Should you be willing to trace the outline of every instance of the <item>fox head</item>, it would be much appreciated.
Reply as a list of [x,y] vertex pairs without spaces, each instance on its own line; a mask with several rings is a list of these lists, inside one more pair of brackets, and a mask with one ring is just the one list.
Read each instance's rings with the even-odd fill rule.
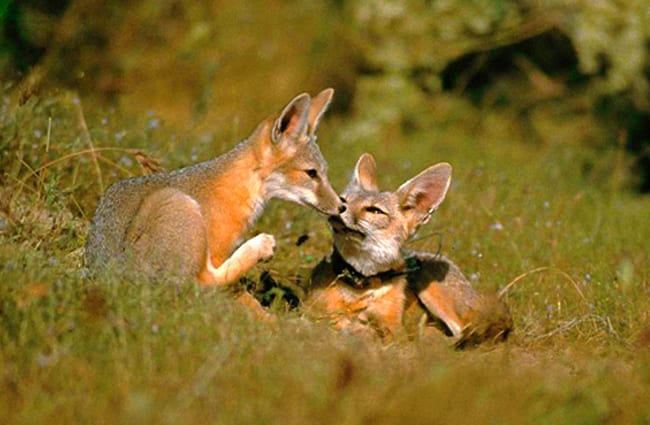
[[370,276],[402,265],[401,247],[417,230],[420,226],[428,221],[434,211],[444,199],[450,184],[452,167],[447,163],[439,163],[428,168],[404,183],[395,192],[379,192],[377,183],[375,159],[369,154],[363,154],[358,160],[351,180],[341,195],[346,204],[346,208],[340,215],[331,217],[329,221],[332,228],[335,248],[350,265],[365,276]]
[[322,213],[330,215],[338,214],[343,207],[340,198],[331,186],[327,176],[327,164],[316,142],[316,131],[321,118],[331,101],[334,90],[330,88],[323,91],[312,99],[308,94],[304,93],[291,100],[274,120],[270,128],[269,143],[266,148],[265,155],[271,171],[265,182],[267,199],[274,197],[310,206]]

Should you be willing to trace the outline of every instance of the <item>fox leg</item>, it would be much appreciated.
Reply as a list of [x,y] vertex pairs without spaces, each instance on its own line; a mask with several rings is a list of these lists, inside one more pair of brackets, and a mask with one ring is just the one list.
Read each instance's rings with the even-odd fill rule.
[[[257,264],[258,262],[270,259],[273,255],[275,247],[275,240],[273,236],[268,234],[260,234],[248,240],[243,244],[225,261],[217,267],[213,266],[209,255],[206,255],[205,264],[205,268],[199,273],[199,284],[206,286],[223,286],[236,281]],[[269,321],[274,321],[275,317],[265,310],[263,306],[249,292],[243,291],[236,296],[236,301],[248,307],[256,318]]]
[[215,267],[210,259],[207,237],[207,227],[200,206],[196,200],[180,190],[172,188],[165,188],[154,192],[145,198],[127,231],[126,244],[138,262],[155,271],[169,271],[179,275],[197,276],[202,285],[224,285],[236,281],[259,262],[270,259],[274,253],[275,241],[274,236],[267,234],[260,234],[250,239],[240,246],[226,261]]
[[458,338],[462,336],[464,324],[456,312],[453,305],[449,302],[448,298],[435,283],[431,283],[425,290],[420,291],[417,295],[418,298],[430,313],[441,320],[442,320],[452,333],[454,337]]
[[[275,243],[273,236],[266,234],[260,234],[241,245],[223,264],[215,268],[210,260],[207,236],[207,227],[200,206],[196,200],[178,189],[166,188],[154,192],[145,198],[127,231],[125,242],[137,262],[150,273],[169,272],[181,276],[196,276],[203,285],[223,285],[236,281],[259,261],[269,259],[273,254]],[[264,319],[274,319],[251,294],[243,292],[236,297],[238,302],[250,308],[256,317]]]
[[274,322],[277,317],[268,312],[256,298],[248,292],[244,291],[236,296],[236,301],[241,304],[249,308],[249,309],[252,314],[256,319],[265,320],[269,322]]
[[199,273],[199,280],[202,285],[223,285],[237,281],[241,277],[259,262],[269,260],[273,255],[275,248],[275,240],[273,236],[268,234],[262,233],[248,240],[235,250],[231,256],[219,266],[215,267],[212,263],[209,256],[206,257],[205,268]]
[[388,285],[381,289],[368,291],[366,295],[359,298],[356,302],[352,304],[354,311],[362,311],[356,317],[363,323],[368,323],[377,329],[384,340],[386,341],[398,339],[402,334],[403,317],[405,309],[406,298],[404,295],[405,285],[406,281],[396,284]]

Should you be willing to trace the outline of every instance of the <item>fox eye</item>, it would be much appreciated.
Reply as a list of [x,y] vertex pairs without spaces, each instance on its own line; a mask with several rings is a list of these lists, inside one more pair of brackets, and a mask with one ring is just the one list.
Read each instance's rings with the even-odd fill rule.
[[367,206],[369,207],[365,207],[364,210],[369,213],[376,214],[386,214],[384,211],[379,208],[372,206]]
[[305,172],[310,178],[314,179],[318,178],[318,171],[315,169],[307,169],[309,170],[305,170]]

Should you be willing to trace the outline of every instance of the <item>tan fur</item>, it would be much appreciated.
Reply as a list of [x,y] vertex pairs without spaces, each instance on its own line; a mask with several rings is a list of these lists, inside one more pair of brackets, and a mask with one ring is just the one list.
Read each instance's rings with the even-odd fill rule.
[[312,273],[308,297],[304,303],[312,316],[329,321],[336,329],[355,332],[360,331],[367,331],[368,324],[383,337],[392,338],[401,334],[402,316],[414,299],[406,289],[406,279],[399,277],[383,280],[368,280],[363,287],[357,287],[342,276],[337,275],[332,262],[327,259],[320,262]]
[[445,163],[434,165],[406,182],[396,192],[378,192],[375,163],[373,157],[365,153],[357,163],[353,178],[341,196],[346,202],[346,210],[337,217],[329,218],[334,237],[334,252],[315,268],[312,274],[309,292],[304,304],[312,315],[329,320],[339,329],[356,332],[374,329],[385,339],[393,339],[402,335],[412,336],[416,333],[423,334],[422,325],[441,321],[454,338],[459,347],[489,340],[498,341],[506,338],[512,327],[512,321],[506,306],[495,296],[480,293],[474,289],[457,266],[447,258],[429,253],[403,250],[403,245],[431,215],[444,199],[451,179],[451,167]]
[[214,159],[175,171],[125,180],[110,187],[100,201],[89,231],[85,252],[87,264],[94,269],[117,263],[145,271],[149,274],[170,273],[196,277],[203,285],[222,285],[234,282],[259,262],[270,258],[274,253],[275,239],[269,234],[260,234],[243,243],[233,252],[239,240],[261,213],[266,202],[272,198],[279,198],[310,206],[325,214],[337,214],[342,203],[327,179],[327,165],[316,143],[316,132],[320,119],[331,101],[333,90],[328,88],[313,98],[306,94],[298,95],[280,112],[261,122],[249,138],[241,142],[230,151]]

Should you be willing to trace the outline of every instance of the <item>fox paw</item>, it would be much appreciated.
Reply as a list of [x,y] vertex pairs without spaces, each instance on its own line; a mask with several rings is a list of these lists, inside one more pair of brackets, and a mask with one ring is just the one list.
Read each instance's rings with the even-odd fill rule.
[[268,261],[273,257],[276,245],[276,242],[274,236],[266,233],[261,233],[250,239],[247,243],[250,247],[256,253],[257,261]]

